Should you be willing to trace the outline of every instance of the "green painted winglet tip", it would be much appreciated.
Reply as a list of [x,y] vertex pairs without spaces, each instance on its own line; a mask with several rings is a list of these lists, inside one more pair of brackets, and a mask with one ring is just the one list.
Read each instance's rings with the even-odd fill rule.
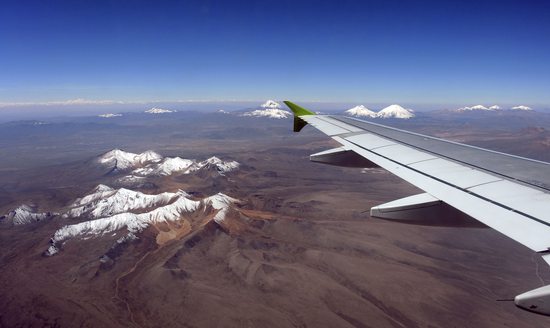
[[298,132],[303,129],[303,127],[307,125],[307,122],[301,118],[299,117],[309,115],[314,115],[316,114],[295,104],[289,101],[284,101],[284,102],[287,106],[294,114],[294,125],[293,130],[294,132]]
[[287,106],[294,114],[296,116],[314,115],[316,114],[312,112],[293,103],[289,101],[284,101],[284,102]]

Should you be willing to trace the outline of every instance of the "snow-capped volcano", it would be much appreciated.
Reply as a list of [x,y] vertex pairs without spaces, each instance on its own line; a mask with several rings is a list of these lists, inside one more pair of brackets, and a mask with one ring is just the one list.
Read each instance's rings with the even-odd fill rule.
[[363,117],[377,117],[377,113],[369,109],[363,105],[359,105],[345,111],[345,113],[352,116]]
[[145,113],[153,114],[157,114],[172,113],[177,112],[174,110],[165,109],[159,108],[154,107],[150,109],[145,111]]
[[408,119],[414,117],[414,112],[413,114],[412,110],[406,109],[397,104],[393,104],[385,108],[378,112],[376,116],[380,118],[393,118]]
[[273,100],[268,100],[263,104],[260,106],[263,108],[273,108],[271,109],[279,108],[281,107],[279,103]]
[[163,157],[159,154],[151,150],[146,151],[140,154],[133,153],[124,151],[120,149],[114,149],[96,158],[97,162],[102,165],[112,167],[116,171],[127,170],[135,167],[141,165],[152,162],[156,162],[161,161]]
[[467,106],[456,109],[459,111],[474,111],[478,110],[483,111],[487,111],[500,110],[501,108],[501,107],[497,105],[492,105],[494,106],[487,107],[483,105],[476,105],[472,106]]
[[123,114],[107,113],[106,114],[102,114],[98,115],[98,117],[107,118],[117,117],[121,117],[122,115]]
[[92,193],[75,201],[63,217],[88,217],[92,220],[64,226],[55,232],[51,240],[51,244],[45,254],[51,256],[59,252],[59,248],[66,240],[79,237],[83,238],[96,237],[126,229],[128,236],[135,238],[135,234],[140,232],[152,224],[182,221],[200,209],[204,216],[210,216],[215,222],[220,223],[224,220],[231,206],[240,201],[221,193],[199,200],[193,200],[190,195],[182,191],[174,193],[164,193],[156,195],[149,195],[124,189],[117,190],[101,185],[94,189]]
[[521,105],[517,106],[515,106],[510,109],[515,110],[531,111],[532,109],[532,108],[527,106]]
[[56,213],[48,212],[42,213],[38,213],[35,206],[26,204],[23,204],[18,207],[0,218],[0,222],[5,223],[10,223],[14,225],[20,225],[35,222],[41,221],[52,217],[58,214]]
[[263,108],[244,113],[242,116],[257,117],[264,117],[280,119],[284,119],[292,116],[292,113],[286,110],[280,109],[280,104],[272,100],[268,100],[259,107]]
[[256,110],[249,112],[243,114],[243,116],[258,117],[264,117],[280,119],[284,119],[290,117],[292,114],[288,111],[280,109],[275,108],[268,108],[266,109],[262,109]]

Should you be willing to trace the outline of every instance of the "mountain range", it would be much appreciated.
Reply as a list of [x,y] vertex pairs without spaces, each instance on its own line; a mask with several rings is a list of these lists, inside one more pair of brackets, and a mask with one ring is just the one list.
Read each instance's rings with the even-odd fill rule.
[[61,219],[69,220],[86,219],[82,222],[65,225],[56,231],[50,241],[50,245],[44,255],[51,256],[57,254],[62,246],[67,240],[75,238],[85,238],[100,237],[111,233],[124,235],[117,241],[120,243],[126,240],[132,240],[138,238],[138,234],[149,226],[155,224],[177,223],[184,226],[194,212],[201,210],[200,216],[210,216],[214,222],[221,223],[232,205],[239,201],[220,192],[212,196],[197,200],[187,193],[181,190],[174,193],[166,192],[159,194],[151,195],[122,188],[116,189],[103,185],[98,185],[91,193],[74,201],[61,216]]
[[[91,163],[106,172],[106,177],[110,177],[111,181],[119,185],[135,187],[144,187],[149,178],[176,175],[188,175],[210,170],[214,176],[224,177],[228,173],[236,170],[240,167],[240,163],[233,161],[224,161],[215,156],[202,161],[177,157],[165,157],[151,150],[146,151],[138,154],[124,151],[120,149],[114,149],[92,159]],[[76,200],[58,213],[49,211],[41,212],[34,204],[22,204],[0,217],[0,222],[15,225],[26,224],[54,218],[58,216],[64,219],[71,218],[80,218],[93,219],[121,213],[128,210],[137,210],[141,211],[155,207],[166,205],[175,201],[182,196],[182,192],[174,193],[163,193],[155,195],[150,195],[124,188],[114,189],[100,183],[90,194]]]
[[403,108],[401,105],[394,104],[384,108],[378,112],[375,112],[369,109],[362,105],[356,106],[352,108],[345,111],[345,114],[352,116],[360,117],[383,118],[390,118],[407,119],[411,118],[415,116],[412,110]]
[[111,169],[110,173],[127,172],[131,170],[131,175],[139,177],[154,176],[164,176],[174,174],[189,174],[205,168],[213,168],[221,175],[234,170],[238,168],[240,164],[235,161],[223,161],[217,157],[213,156],[203,161],[198,161],[194,159],[185,159],[178,157],[165,157],[151,150],[146,151],[139,154],[128,152],[118,149],[114,149],[97,157],[96,162],[100,165]]
[[[475,105],[473,106],[468,106],[462,107],[457,109],[457,111],[495,111],[504,109],[501,106],[497,105],[487,106],[489,107],[482,105]],[[533,108],[527,106],[521,105],[517,106],[515,106],[508,109],[512,110],[516,110],[531,111],[532,109]]]

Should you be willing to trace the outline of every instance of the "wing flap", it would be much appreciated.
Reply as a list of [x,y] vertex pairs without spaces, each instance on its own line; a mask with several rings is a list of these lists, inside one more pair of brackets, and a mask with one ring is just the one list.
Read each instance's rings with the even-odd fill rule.
[[495,176],[481,172],[445,159],[438,158],[434,160],[410,164],[413,169],[424,172],[435,178],[446,181],[461,188],[466,189],[483,184],[497,181],[501,181],[501,179]]

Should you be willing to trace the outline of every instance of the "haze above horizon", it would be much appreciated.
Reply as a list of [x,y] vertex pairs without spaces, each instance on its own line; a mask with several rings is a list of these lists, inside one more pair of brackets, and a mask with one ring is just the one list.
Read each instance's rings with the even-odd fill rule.
[[127,102],[170,101],[185,99],[217,100],[292,99],[299,101],[376,103],[443,104],[458,106],[477,104],[520,104],[550,107],[550,65],[550,4],[536,1],[488,1],[451,3],[438,1],[388,3],[377,1],[243,1],[235,2],[213,1],[158,2],[146,1],[30,1],[24,2],[8,1],[0,13],[0,37],[4,45],[0,58],[0,103],[39,103],[72,99],[114,100]]

